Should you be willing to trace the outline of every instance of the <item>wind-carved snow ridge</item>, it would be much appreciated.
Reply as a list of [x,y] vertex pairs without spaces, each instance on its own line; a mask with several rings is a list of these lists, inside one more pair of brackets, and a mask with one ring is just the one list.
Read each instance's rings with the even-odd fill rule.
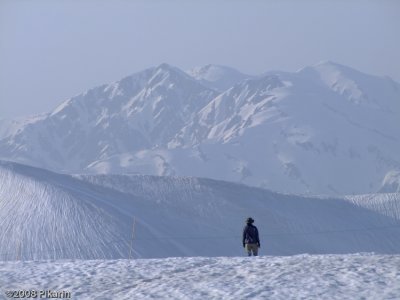
[[400,193],[382,193],[380,194],[359,195],[353,196],[347,196],[346,199],[357,205],[371,210],[392,218],[396,220],[400,220]]
[[0,260],[37,260],[50,259],[159,258],[175,256],[242,256],[241,231],[245,218],[252,216],[260,230],[262,254],[277,255],[372,252],[388,254],[400,253],[400,213],[399,196],[370,195],[365,198],[318,198],[279,194],[257,188],[215,180],[187,177],[165,177],[137,175],[63,175],[36,168],[9,162],[0,162]]
[[9,122],[0,121],[0,158],[28,164],[64,173],[133,174],[204,177],[241,183],[287,193],[308,194],[343,195],[398,191],[394,174],[400,170],[400,84],[387,77],[372,76],[342,65],[330,62],[323,62],[292,73],[275,71],[258,76],[248,76],[228,67],[213,65],[197,68],[187,73],[165,63],[128,76],[118,81],[91,89],[64,102],[52,112],[39,118],[26,120],[13,125]]

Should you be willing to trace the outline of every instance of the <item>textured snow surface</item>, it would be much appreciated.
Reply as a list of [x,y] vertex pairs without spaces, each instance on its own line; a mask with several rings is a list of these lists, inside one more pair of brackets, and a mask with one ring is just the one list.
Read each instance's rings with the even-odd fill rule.
[[368,75],[339,64],[324,62],[293,73],[271,72],[255,77],[249,77],[227,67],[210,65],[192,70],[189,75],[174,67],[165,64],[134,74],[116,82],[91,89],[65,101],[49,114],[10,125],[10,122],[0,121],[0,158],[69,173],[125,173],[204,177],[243,183],[288,193],[341,195],[398,191],[398,177],[394,177],[400,170],[400,84],[388,78]]
[[[385,254],[400,254],[400,194],[382,194],[333,198],[311,197],[278,194],[263,189],[225,182],[198,178],[165,177],[130,175],[64,175],[14,163],[0,162],[0,260],[79,259],[129,258],[159,258],[175,256],[242,256],[241,234],[245,219],[250,215],[255,219],[261,235],[261,254],[267,255],[320,254],[370,252]],[[133,217],[136,221],[132,240]]]
[[249,299],[400,299],[400,256],[390,256],[358,254],[356,255],[300,255],[289,257],[274,257],[266,256],[254,258],[229,258],[225,257],[211,258],[183,258],[124,260],[63,261],[25,262],[0,262],[0,286],[3,298],[5,290],[20,289],[46,289],[71,292],[72,299]]

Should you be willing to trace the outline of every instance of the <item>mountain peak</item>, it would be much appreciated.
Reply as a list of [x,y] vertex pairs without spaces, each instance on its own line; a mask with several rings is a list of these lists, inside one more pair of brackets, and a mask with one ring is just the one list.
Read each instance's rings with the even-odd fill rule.
[[213,64],[208,64],[200,67],[196,67],[188,71],[189,75],[196,78],[197,79],[204,79],[210,81],[215,81],[219,80],[222,76],[228,75],[233,76],[231,75],[240,76],[247,76],[245,75],[239,71],[233,68],[225,66]]
[[154,78],[159,78],[158,74],[159,75],[160,75],[164,78],[175,78],[175,80],[179,80],[180,81],[184,80],[193,81],[193,77],[189,76],[188,74],[177,67],[171,65],[166,63],[161,63],[161,64],[149,70],[153,71],[149,75]]
[[353,80],[357,80],[358,78],[367,76],[371,77],[380,78],[379,76],[368,75],[360,71],[348,66],[335,62],[327,60],[324,60],[310,66],[305,67],[297,71],[297,73],[304,74],[313,75],[317,75],[320,77],[325,77],[339,76],[349,78]]
[[[362,73],[330,61],[323,61],[296,73],[280,72],[250,78],[232,68],[210,64],[193,70],[192,76],[171,65],[165,63],[152,67],[110,84],[91,89],[66,101],[50,114],[37,121],[26,121],[16,130],[7,130],[9,122],[0,121],[0,158],[23,162],[65,172],[123,173],[128,172],[163,175],[169,174],[215,178],[241,182],[287,192],[339,194],[376,191],[386,173],[392,170],[399,171],[400,136],[399,123],[400,108],[399,104],[400,86],[383,78]],[[320,165],[311,164],[317,153]],[[352,170],[342,175],[339,170]]]
[[235,84],[248,78],[251,78],[252,76],[244,74],[237,70],[233,68],[225,66],[212,64],[208,64],[201,67],[196,67],[192,69],[187,72],[191,77],[201,82],[205,85],[214,89],[221,91],[223,91],[229,88]]
[[162,63],[155,67],[155,70],[158,70],[170,72],[172,71],[174,72],[178,72],[176,71],[180,72],[185,73],[178,68],[167,63]]
[[344,67],[344,65],[338,63],[330,60],[322,60],[313,65],[314,66],[331,66],[340,67]]
[[306,73],[319,73],[329,71],[340,71],[347,68],[348,69],[352,69],[350,68],[335,62],[328,60],[323,60],[308,66],[306,66],[298,70],[297,73],[305,74]]
[[338,63],[331,61],[320,61],[320,62],[314,65],[313,66],[314,69],[322,71],[325,70],[334,70],[338,72],[345,73],[350,73],[354,74],[356,73],[361,74],[361,72],[351,67]]

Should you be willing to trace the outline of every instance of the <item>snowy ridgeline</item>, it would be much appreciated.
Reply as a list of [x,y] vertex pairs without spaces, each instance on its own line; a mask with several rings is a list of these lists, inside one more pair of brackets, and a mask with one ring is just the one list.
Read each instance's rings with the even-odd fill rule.
[[[127,175],[64,175],[14,163],[0,162],[0,260],[82,259],[157,258],[176,256],[240,256],[244,254],[241,244],[241,232],[245,218],[252,215],[261,233],[261,255],[322,254],[372,252],[384,254],[400,254],[400,194],[382,194],[334,198],[306,197],[280,194],[253,187],[208,179]],[[133,217],[136,219],[132,243]]]
[[249,185],[298,194],[324,194],[335,195],[386,192],[398,192],[400,188],[400,84],[390,79],[365,74],[345,66],[329,62],[323,62],[292,73],[282,72],[271,72],[258,76],[248,76],[230,68],[210,65],[190,71],[189,75],[174,67],[164,64],[137,73],[115,82],[90,89],[63,102],[55,110],[37,117],[11,121],[0,120],[0,159],[11,160],[66,173],[120,174],[131,173],[157,175],[203,177],[243,183]]
[[225,257],[213,258],[175,258],[144,260],[88,260],[37,262],[0,262],[0,279],[2,291],[17,289],[40,290],[44,288],[65,293],[70,292],[72,299],[220,299],[371,299],[400,299],[400,256],[359,255],[301,255],[286,257],[230,258]]

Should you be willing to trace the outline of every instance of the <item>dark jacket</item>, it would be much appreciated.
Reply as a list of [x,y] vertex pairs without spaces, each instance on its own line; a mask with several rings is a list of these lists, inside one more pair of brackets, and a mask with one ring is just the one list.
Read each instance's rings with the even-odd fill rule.
[[243,236],[242,241],[243,245],[246,244],[256,244],[260,245],[259,235],[257,227],[253,225],[248,223],[244,228],[243,231]]

